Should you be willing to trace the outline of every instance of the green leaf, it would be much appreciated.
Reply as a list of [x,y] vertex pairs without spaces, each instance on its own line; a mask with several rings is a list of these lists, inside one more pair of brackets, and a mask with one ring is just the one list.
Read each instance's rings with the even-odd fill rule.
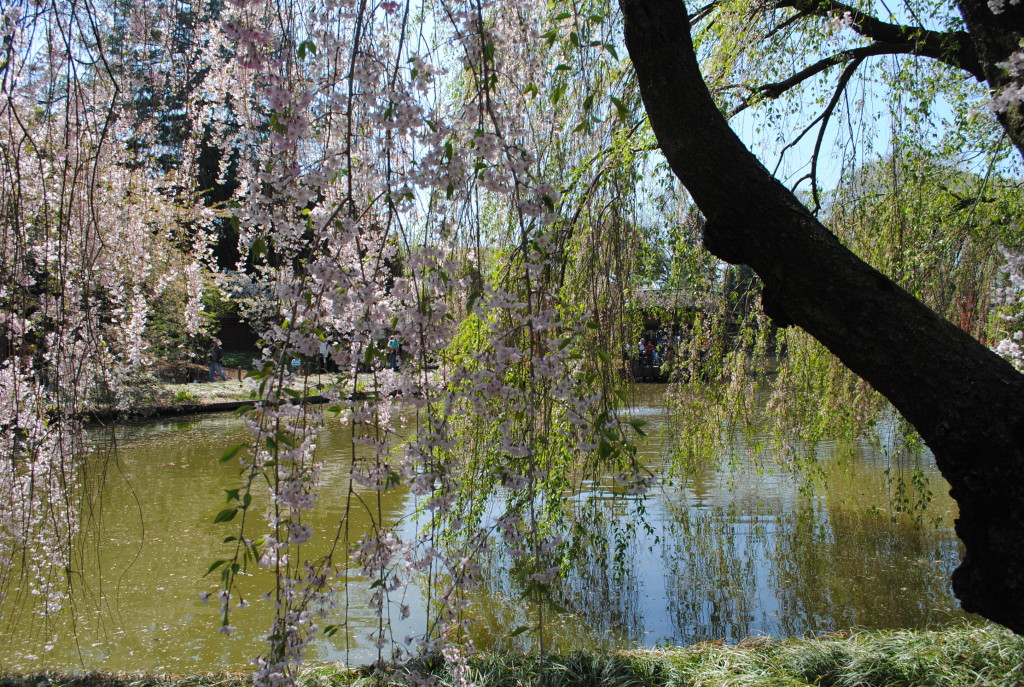
[[550,96],[550,100],[553,106],[557,104],[564,94],[567,86],[563,83],[559,83],[553,88]]
[[563,12],[553,17],[552,21],[559,21],[570,18],[572,15],[568,12]]
[[204,578],[207,574],[208,575],[219,567],[228,561],[224,559],[220,559],[213,562],[204,574]]
[[642,436],[646,436],[646,432],[642,429],[647,423],[646,421],[639,419],[634,419],[627,422],[634,430],[638,435]]
[[311,40],[307,40],[300,44],[297,51],[297,55],[299,59],[304,59],[309,54],[317,54],[317,47]]
[[239,489],[231,489],[229,490],[224,490],[226,494],[226,501],[228,502],[239,499]]
[[509,638],[513,638],[532,630],[533,629],[529,626],[524,625],[516,628],[509,634]]
[[479,290],[473,290],[469,295],[467,302],[466,309],[466,313],[471,313],[476,302],[482,294]]
[[234,519],[238,512],[239,508],[229,508],[220,511],[215,517],[213,521],[215,523],[228,522]]
[[238,453],[242,451],[244,447],[241,443],[230,447],[222,454],[219,460],[221,464],[228,462],[238,455]]
[[627,119],[630,113],[629,108],[618,98],[614,96],[610,96],[610,100],[616,107],[618,117],[623,120]]
[[610,43],[604,44],[604,48],[611,54],[614,59],[618,60],[619,58],[616,50],[614,45]]
[[255,261],[267,253],[267,245],[265,239],[262,237],[258,237],[252,241],[250,248],[250,252],[253,260]]

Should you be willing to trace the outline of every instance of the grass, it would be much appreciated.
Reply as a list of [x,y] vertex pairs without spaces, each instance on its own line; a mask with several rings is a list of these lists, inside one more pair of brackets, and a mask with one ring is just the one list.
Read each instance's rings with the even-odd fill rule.
[[[478,687],[989,687],[1012,687],[1024,685],[1024,639],[996,626],[967,625],[941,631],[864,631],[841,633],[819,638],[787,639],[757,638],[734,645],[706,643],[690,647],[632,651],[609,654],[578,653],[541,658],[517,654],[479,654],[470,660],[468,681]],[[326,663],[305,667],[299,678],[301,687],[384,687],[414,684],[411,675],[432,676],[437,687],[451,687],[459,683],[440,659],[432,656],[400,667],[352,669]],[[203,675],[186,677],[90,673],[81,675],[59,674],[0,676],[0,687],[241,687],[249,683],[244,675]]]
[[225,368],[249,370],[254,369],[254,362],[259,360],[261,354],[257,351],[243,350],[225,350],[222,364]]

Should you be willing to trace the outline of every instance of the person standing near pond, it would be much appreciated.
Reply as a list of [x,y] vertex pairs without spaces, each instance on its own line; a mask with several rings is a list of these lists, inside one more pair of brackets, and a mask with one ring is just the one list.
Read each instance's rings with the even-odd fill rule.
[[218,374],[223,381],[229,381],[223,369],[222,365],[224,354],[220,340],[215,338],[212,342],[211,348],[209,354],[209,382],[215,382]]
[[387,344],[389,365],[394,372],[398,370],[400,344],[396,335],[392,335],[389,339]]

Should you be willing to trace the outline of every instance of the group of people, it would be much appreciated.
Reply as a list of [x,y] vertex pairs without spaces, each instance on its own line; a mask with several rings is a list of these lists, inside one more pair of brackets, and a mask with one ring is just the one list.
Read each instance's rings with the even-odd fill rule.
[[672,362],[675,356],[675,348],[671,337],[663,330],[651,330],[640,338],[637,345],[637,358],[641,365],[651,367],[661,367]]

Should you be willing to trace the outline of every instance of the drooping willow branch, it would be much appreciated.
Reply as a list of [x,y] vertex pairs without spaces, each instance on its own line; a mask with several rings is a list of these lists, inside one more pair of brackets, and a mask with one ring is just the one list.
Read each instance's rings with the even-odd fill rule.
[[[819,116],[801,133],[799,137],[787,145],[787,149],[793,146],[820,121],[811,160],[811,169],[806,175],[797,180],[793,187],[794,190],[805,179],[810,181],[814,206],[811,213],[816,214],[820,209],[820,194],[817,182],[817,171],[820,152],[827,126],[835,109],[851,78],[865,58],[861,57],[848,64],[839,79],[835,90],[829,103]],[[773,174],[777,173],[777,168]]]

